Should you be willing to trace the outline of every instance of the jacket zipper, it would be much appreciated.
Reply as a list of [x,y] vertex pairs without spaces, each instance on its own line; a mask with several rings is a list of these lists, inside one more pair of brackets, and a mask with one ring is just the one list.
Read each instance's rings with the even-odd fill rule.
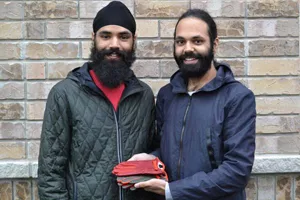
[[[115,110],[113,110],[115,121],[116,128],[117,134],[117,151],[118,159],[118,163],[122,162],[122,158],[121,151],[122,150],[121,143],[121,134],[119,128],[118,121]],[[119,185],[119,200],[122,200],[123,194],[122,188]]]
[[191,102],[192,96],[190,96],[189,99],[187,107],[185,111],[185,113],[183,121],[183,125],[181,133],[180,142],[180,151],[178,163],[177,168],[177,177],[179,181],[180,178],[180,168],[182,156],[183,140],[183,136],[185,128],[186,123],[186,119],[187,115]]
[[[114,109],[112,104],[111,103],[114,115],[115,122],[117,133],[117,147],[118,163],[122,162],[123,161],[122,154],[121,136],[121,130],[119,129],[118,120],[116,115],[116,111]],[[127,94],[123,96],[120,100],[119,105],[120,107],[121,101],[122,101],[127,97],[135,93],[140,92],[140,90],[138,89],[134,89],[136,90],[133,90]],[[123,192],[121,187],[119,185],[119,200],[123,200]],[[89,91],[90,89],[86,86],[83,87],[83,88],[87,87],[88,89]],[[103,96],[102,94],[99,95]],[[91,90],[93,92],[95,91],[93,91]]]

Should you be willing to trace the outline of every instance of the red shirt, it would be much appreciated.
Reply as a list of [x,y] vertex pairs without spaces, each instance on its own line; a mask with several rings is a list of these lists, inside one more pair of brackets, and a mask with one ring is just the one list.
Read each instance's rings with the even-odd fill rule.
[[103,85],[100,80],[99,81],[94,71],[92,70],[89,71],[89,72],[94,82],[98,88],[102,91],[112,104],[114,108],[115,112],[117,110],[118,106],[119,103],[123,92],[125,88],[125,84],[123,83],[118,86],[119,87],[113,88],[109,88]]

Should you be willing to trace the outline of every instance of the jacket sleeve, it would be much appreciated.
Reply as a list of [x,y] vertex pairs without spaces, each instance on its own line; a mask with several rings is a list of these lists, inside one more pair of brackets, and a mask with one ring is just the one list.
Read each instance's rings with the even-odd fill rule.
[[157,143],[159,144],[155,151],[154,150],[151,154],[159,158],[161,158],[160,153],[160,146],[161,132],[164,121],[162,120],[164,119],[163,114],[163,109],[164,101],[162,95],[162,90],[160,90],[157,96],[155,109],[156,123],[156,133],[159,142]]
[[40,200],[52,200],[56,199],[63,200],[69,200],[66,184],[66,169],[68,165],[69,152],[70,140],[70,128],[68,110],[68,105],[66,100],[53,88],[50,92],[47,100],[46,107],[44,115],[41,137],[40,149],[38,167],[38,188]]
[[208,173],[201,171],[189,177],[169,183],[171,193],[174,200],[193,199],[209,200],[218,199],[222,197],[230,195],[245,188],[251,172],[254,160],[255,144],[255,123],[256,117],[255,102],[255,98],[253,94],[249,89],[248,91],[239,93],[225,111],[225,119],[223,129],[223,141],[224,155],[223,160],[219,167]]
[[156,130],[156,126],[155,128],[156,123],[155,118],[155,106],[154,97],[152,94],[153,101],[151,107],[151,125],[149,133],[150,131],[150,137],[152,137],[148,140],[151,141],[151,145],[149,149],[150,149],[150,153],[152,151],[155,151],[158,147],[159,149],[160,141],[160,137],[157,131]]

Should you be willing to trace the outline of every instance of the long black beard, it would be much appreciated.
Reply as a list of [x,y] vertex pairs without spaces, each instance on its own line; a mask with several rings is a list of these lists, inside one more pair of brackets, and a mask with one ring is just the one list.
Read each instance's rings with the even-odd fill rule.
[[[211,64],[214,58],[213,48],[210,48],[207,55],[202,55],[197,53],[189,52],[186,53],[178,57],[175,54],[175,48],[174,51],[174,57],[177,63],[182,74],[185,79],[198,77],[199,78],[204,76],[208,71],[211,67]],[[184,64],[184,60],[187,58],[194,58],[198,59],[198,62],[194,64]]]
[[[92,61],[91,66],[97,77],[105,87],[114,88],[118,87],[121,83],[128,81],[131,76],[133,75],[133,71],[130,68],[135,60],[136,58],[134,49],[131,51],[120,51],[120,50],[116,48],[112,48],[107,50],[105,49],[101,50],[97,50],[96,46],[95,42],[91,49],[90,60]],[[122,59],[118,60],[114,60],[112,61],[105,58],[105,57],[113,53],[116,53]]]

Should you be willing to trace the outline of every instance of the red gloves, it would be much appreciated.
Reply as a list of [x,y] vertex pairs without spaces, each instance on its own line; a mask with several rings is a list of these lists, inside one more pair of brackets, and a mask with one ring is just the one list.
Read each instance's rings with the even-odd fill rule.
[[129,161],[123,162],[114,167],[112,173],[119,177],[117,179],[118,184],[124,188],[136,189],[132,186],[136,183],[145,181],[149,180],[153,178],[162,179],[168,181],[168,177],[166,172],[165,171],[165,166],[158,158],[154,158],[156,159],[151,160]]

